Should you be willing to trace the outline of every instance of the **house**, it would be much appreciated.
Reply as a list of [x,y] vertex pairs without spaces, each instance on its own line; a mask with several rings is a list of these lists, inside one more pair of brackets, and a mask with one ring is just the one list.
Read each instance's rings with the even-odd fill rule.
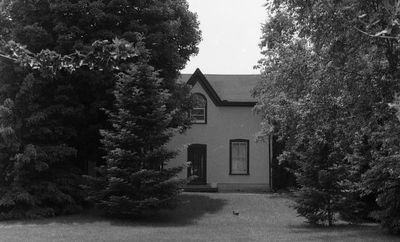
[[189,188],[198,187],[216,188],[220,191],[270,191],[270,169],[271,151],[270,142],[256,142],[256,134],[260,129],[261,118],[253,112],[252,108],[256,104],[251,95],[251,89],[254,88],[259,79],[259,75],[204,75],[198,68],[193,75],[181,75],[181,80],[192,86],[191,91],[194,104],[191,114],[193,124],[191,128],[184,133],[175,135],[168,145],[169,148],[181,150],[179,155],[170,161],[169,165],[178,166],[190,161],[190,165],[181,173],[181,177],[196,176],[189,184]]

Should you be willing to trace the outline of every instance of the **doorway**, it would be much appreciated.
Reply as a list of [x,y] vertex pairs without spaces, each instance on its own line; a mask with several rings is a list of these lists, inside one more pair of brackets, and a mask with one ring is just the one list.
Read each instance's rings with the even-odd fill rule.
[[206,164],[207,150],[207,146],[204,144],[193,144],[188,147],[188,161],[192,163],[191,164],[188,168],[187,173],[188,177],[195,176],[195,178],[194,179],[190,181],[189,185],[205,185],[206,183]]

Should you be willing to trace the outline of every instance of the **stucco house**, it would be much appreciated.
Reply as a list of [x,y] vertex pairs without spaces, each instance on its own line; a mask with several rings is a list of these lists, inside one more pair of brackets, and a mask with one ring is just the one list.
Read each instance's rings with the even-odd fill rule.
[[251,89],[254,88],[259,79],[259,75],[204,75],[198,68],[193,75],[181,74],[181,81],[190,85],[195,105],[191,112],[192,126],[185,134],[176,134],[168,144],[169,148],[181,150],[179,155],[169,162],[171,166],[182,165],[189,161],[191,165],[179,175],[186,177],[194,175],[198,177],[191,181],[187,188],[189,190],[197,188],[224,191],[270,191],[270,176],[271,149],[270,142],[256,142],[256,134],[260,129],[261,118],[252,111],[255,101],[251,95]]

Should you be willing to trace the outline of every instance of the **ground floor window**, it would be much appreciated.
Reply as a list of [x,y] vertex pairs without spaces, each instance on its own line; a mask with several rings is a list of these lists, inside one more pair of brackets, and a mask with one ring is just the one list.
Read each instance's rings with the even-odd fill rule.
[[241,139],[232,139],[234,140],[230,140],[230,175],[249,175],[249,140]]

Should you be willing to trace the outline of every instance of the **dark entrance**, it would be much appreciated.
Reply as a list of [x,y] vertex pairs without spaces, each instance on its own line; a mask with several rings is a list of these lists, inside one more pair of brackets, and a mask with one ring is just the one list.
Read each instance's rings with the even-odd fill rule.
[[205,185],[206,183],[206,145],[202,144],[193,144],[188,147],[188,160],[192,164],[189,166],[187,171],[188,177],[193,176],[197,176],[188,184],[193,185]]
[[295,176],[290,170],[294,170],[293,164],[286,163],[279,163],[278,156],[281,155],[284,150],[285,146],[284,142],[278,141],[276,135],[271,139],[272,145],[272,162],[271,166],[272,174],[270,183],[272,183],[271,190],[276,191],[293,187],[298,187]]

